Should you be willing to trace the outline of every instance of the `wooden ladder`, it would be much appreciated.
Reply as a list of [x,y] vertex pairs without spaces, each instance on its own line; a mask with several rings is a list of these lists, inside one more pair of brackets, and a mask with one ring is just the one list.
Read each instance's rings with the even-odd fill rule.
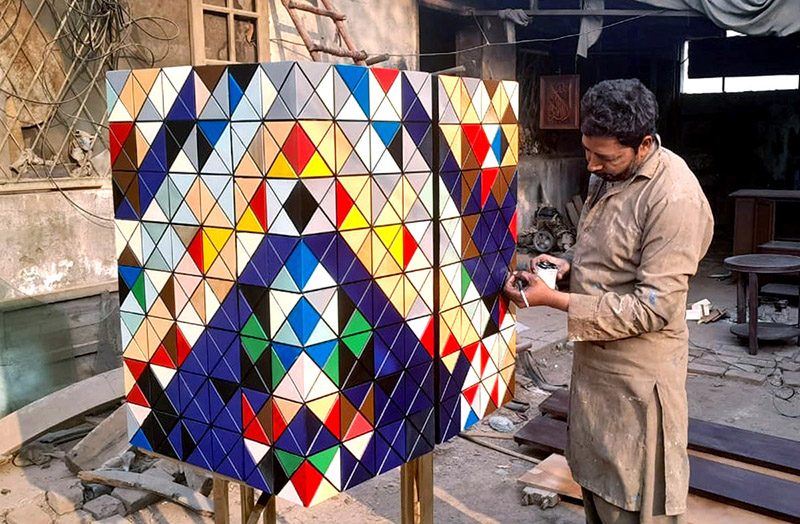
[[[317,7],[303,2],[291,0],[281,0],[311,56],[314,61],[320,61],[320,52],[335,56],[351,58],[357,65],[369,65],[367,60],[369,56],[364,50],[357,50],[345,26],[346,15],[335,10],[330,0],[320,0],[324,8]],[[334,23],[338,32],[348,49],[335,48],[312,42],[311,38],[297,13],[297,9],[303,11],[330,18]]]

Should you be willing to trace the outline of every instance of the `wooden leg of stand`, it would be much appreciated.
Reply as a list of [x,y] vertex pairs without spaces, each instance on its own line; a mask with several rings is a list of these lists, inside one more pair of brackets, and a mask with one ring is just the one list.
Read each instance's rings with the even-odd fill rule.
[[214,476],[213,481],[214,518],[215,524],[230,524],[230,517],[228,499],[228,495],[229,481]]
[[276,507],[276,498],[273,496],[271,496],[268,501],[264,510],[264,514],[263,521],[264,524],[276,524],[277,520]]
[[254,509],[254,489],[242,483],[240,486],[241,512],[241,521],[243,524],[247,523],[250,516]]
[[433,524],[433,454],[430,453],[411,461],[401,466],[401,524]]

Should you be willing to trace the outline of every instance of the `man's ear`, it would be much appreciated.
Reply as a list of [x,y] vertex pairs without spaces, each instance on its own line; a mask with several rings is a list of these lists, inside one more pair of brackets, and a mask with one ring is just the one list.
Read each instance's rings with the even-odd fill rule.
[[642,140],[641,144],[637,150],[637,154],[642,156],[646,156],[651,149],[655,141],[653,135],[646,135]]

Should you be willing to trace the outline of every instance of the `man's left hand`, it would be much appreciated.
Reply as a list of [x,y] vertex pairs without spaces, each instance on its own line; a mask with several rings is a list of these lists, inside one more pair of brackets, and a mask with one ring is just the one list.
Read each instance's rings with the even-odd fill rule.
[[[546,305],[550,304],[553,291],[543,280],[533,273],[526,271],[516,271],[507,278],[503,291],[505,296],[519,307],[526,307],[525,299],[527,299],[527,305],[531,306]],[[519,286],[521,282],[522,290],[520,291]],[[522,297],[524,292],[525,298]]]

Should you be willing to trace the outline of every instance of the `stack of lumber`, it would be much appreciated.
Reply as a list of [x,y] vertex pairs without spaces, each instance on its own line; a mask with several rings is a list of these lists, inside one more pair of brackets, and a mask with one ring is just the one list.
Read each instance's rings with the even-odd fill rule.
[[[800,522],[800,442],[690,418],[688,441],[691,471],[690,477],[689,522],[698,524],[707,522],[746,523]],[[535,418],[517,432],[514,438],[517,443],[530,446],[544,453],[553,454],[519,479],[522,484],[555,492],[565,498],[580,499],[580,488],[574,483],[563,455],[566,439],[569,393],[564,389],[552,395],[539,406],[543,415]]]

